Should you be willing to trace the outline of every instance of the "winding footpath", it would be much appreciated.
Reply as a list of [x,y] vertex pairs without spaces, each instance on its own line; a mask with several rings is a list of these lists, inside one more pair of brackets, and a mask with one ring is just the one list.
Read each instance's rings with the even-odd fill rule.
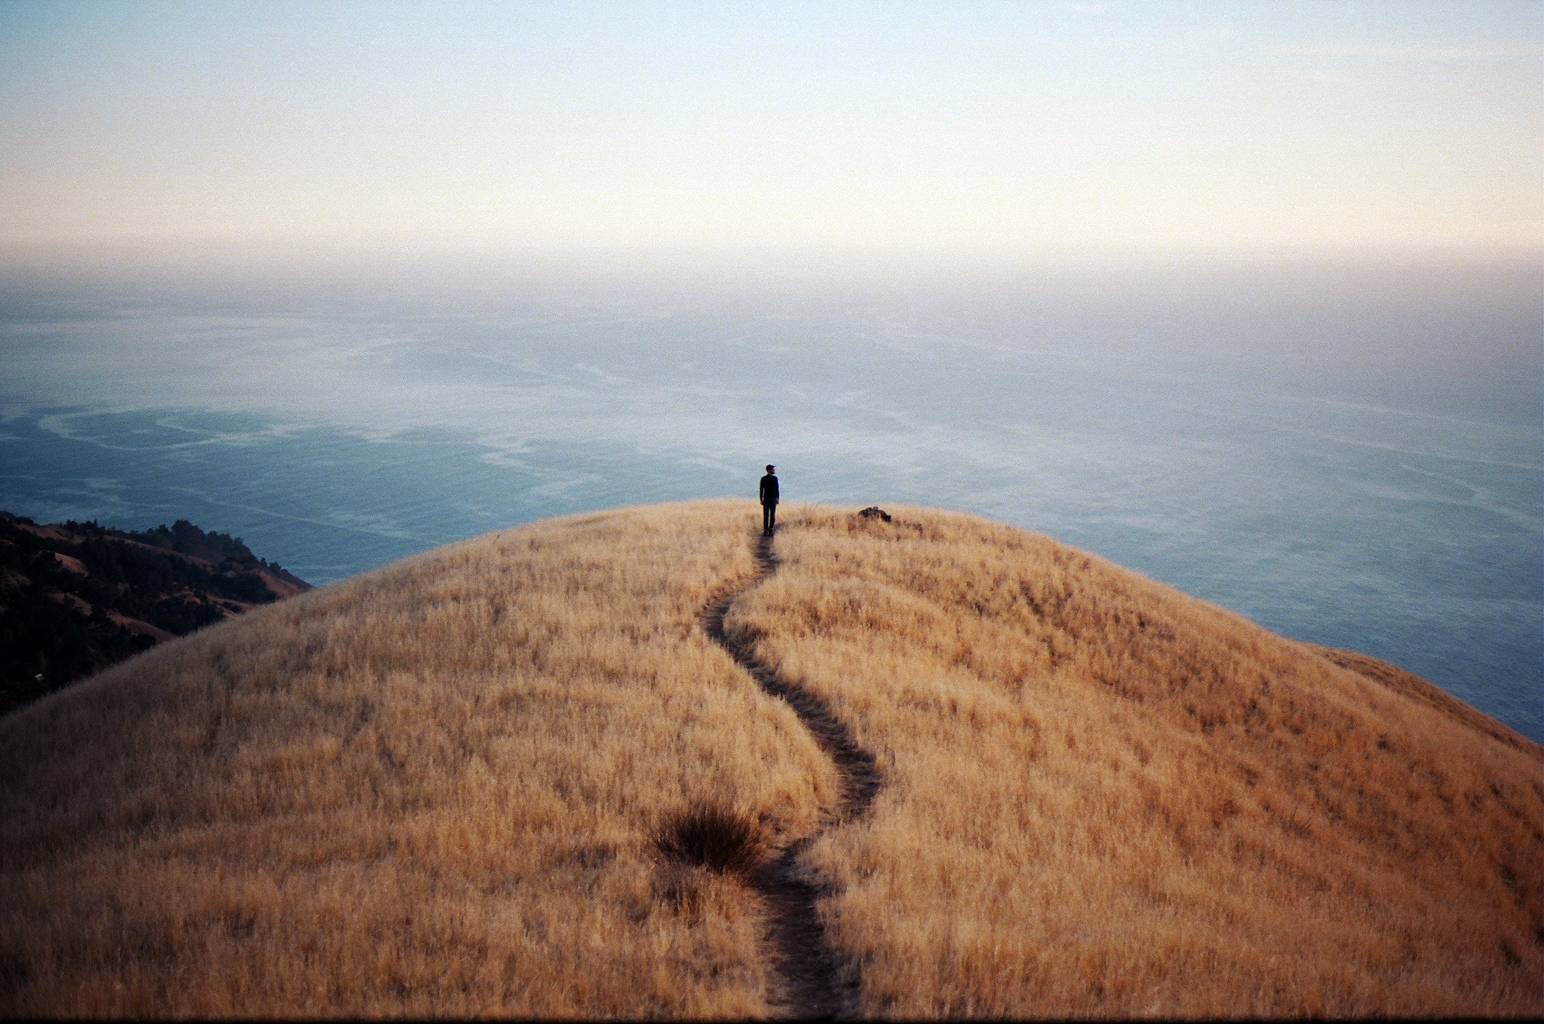
[[850,1014],[856,1009],[856,982],[842,983],[838,958],[826,940],[815,906],[821,891],[799,864],[802,854],[825,829],[853,820],[865,811],[881,788],[873,756],[859,746],[823,699],[781,678],[751,652],[749,644],[725,634],[724,619],[733,602],[762,583],[777,570],[771,536],[762,535],[755,550],[760,571],[747,585],[719,595],[702,613],[703,627],[710,638],[724,648],[767,694],[787,702],[837,769],[844,789],[839,805],[826,809],[822,829],[796,840],[752,876],[751,882],[768,907],[774,970],[783,983],[784,1000],[778,1008],[790,1019],[818,1019]]

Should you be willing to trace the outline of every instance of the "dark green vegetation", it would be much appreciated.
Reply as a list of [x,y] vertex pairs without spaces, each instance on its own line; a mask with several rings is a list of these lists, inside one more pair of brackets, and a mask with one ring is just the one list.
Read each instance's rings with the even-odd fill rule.
[[203,530],[184,520],[143,532],[123,532],[102,527],[94,522],[42,525],[0,512],[0,714],[9,711],[174,636],[178,636],[310,587],[278,566],[256,557],[238,538]]

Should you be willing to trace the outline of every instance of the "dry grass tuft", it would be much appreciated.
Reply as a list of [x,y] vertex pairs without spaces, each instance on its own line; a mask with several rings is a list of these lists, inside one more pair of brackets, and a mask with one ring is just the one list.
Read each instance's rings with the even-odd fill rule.
[[724,625],[785,681],[812,690],[875,758],[884,788],[859,820],[831,823],[841,778],[788,706],[765,695],[700,626],[713,595],[753,580],[758,511],[750,502],[700,502],[556,519],[451,546],[178,640],[0,720],[0,1015],[266,1017],[762,1017],[778,1004],[766,946],[767,914],[744,875],[793,838],[821,830],[800,864],[818,882],[826,935],[868,1016],[1539,1016],[1544,997],[1544,751],[1418,679],[1358,656],[1308,647],[1043,537],[962,515],[891,507],[893,523],[797,504],[782,508],[777,573],[735,601]]
[[700,803],[686,811],[671,816],[661,828],[655,844],[662,854],[688,866],[701,867],[720,874],[750,875],[765,861],[768,850],[757,821],[746,812]]

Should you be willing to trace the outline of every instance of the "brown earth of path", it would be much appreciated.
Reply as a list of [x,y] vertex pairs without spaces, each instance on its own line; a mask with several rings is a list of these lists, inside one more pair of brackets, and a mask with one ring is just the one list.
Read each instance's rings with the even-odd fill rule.
[[[856,1005],[856,978],[842,979],[838,958],[827,942],[815,907],[821,891],[800,865],[801,856],[819,832],[797,839],[750,877],[751,884],[764,900],[770,919],[771,958],[782,985],[781,1012],[790,1019],[819,1019],[850,1015]],[[767,694],[786,701],[836,766],[844,787],[840,806],[826,809],[827,827],[849,821],[863,813],[873,800],[880,786],[873,756],[861,748],[827,704],[818,697],[781,679],[752,653],[749,643],[725,634],[724,617],[734,601],[777,571],[771,535],[762,535],[756,547],[759,574],[747,585],[719,596],[703,611],[703,626],[709,637],[722,646]]]

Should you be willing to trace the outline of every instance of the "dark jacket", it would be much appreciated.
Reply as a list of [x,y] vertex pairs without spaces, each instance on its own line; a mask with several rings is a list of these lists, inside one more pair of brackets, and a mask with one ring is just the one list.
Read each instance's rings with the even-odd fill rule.
[[763,505],[776,505],[779,501],[779,481],[773,474],[765,474],[760,481],[760,500]]

